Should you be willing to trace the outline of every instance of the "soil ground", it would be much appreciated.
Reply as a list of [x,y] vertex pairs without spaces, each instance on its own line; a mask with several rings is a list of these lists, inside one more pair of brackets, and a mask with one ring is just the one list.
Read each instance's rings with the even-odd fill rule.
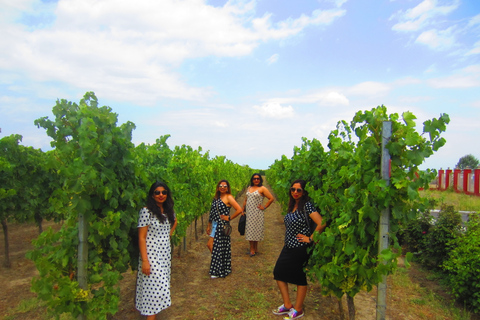
[[[253,257],[248,256],[249,243],[237,232],[238,218],[232,221],[233,232],[231,237],[232,251],[232,273],[224,279],[210,279],[208,273],[211,255],[206,246],[208,238],[204,231],[206,216],[197,223],[197,241],[195,237],[195,228],[190,228],[189,241],[184,245],[175,248],[172,263],[172,306],[159,314],[156,319],[282,319],[282,317],[273,315],[271,310],[283,303],[272,275],[274,264],[282,248],[285,228],[279,204],[275,202],[265,212],[265,240],[259,243],[259,254]],[[25,254],[31,247],[31,240],[37,237],[38,231],[34,224],[13,225],[9,228],[12,269],[0,268],[0,318],[5,319],[47,319],[43,307],[23,312],[17,309],[21,300],[34,298],[35,294],[30,291],[31,278],[38,274],[32,262],[25,258]],[[392,284],[390,276],[387,291],[387,319],[393,320],[416,319],[452,319],[447,314],[443,315],[420,303],[412,305],[411,292],[406,292],[404,287]],[[318,319],[342,320],[342,311],[348,319],[348,313],[345,297],[343,301],[343,310],[340,310],[337,298],[321,296],[319,284],[311,284],[305,302],[305,320]],[[126,272],[121,283],[121,302],[119,312],[111,318],[118,320],[144,319],[134,308],[135,285],[136,273]],[[376,289],[369,292],[361,292],[355,296],[356,320],[368,320],[376,318]],[[420,269],[414,267],[407,270],[410,279],[421,287],[425,287],[443,297],[448,304],[449,298],[434,281],[430,281]],[[3,263],[4,257],[3,233],[0,240],[0,258]],[[295,300],[294,286],[290,286],[291,300]],[[243,196],[236,199],[241,205],[244,200]],[[59,227],[48,222],[45,227],[49,225]]]

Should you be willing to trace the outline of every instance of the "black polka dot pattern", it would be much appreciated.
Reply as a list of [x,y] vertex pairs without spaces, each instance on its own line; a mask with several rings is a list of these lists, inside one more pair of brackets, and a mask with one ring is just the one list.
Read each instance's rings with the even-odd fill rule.
[[[305,214],[302,209],[298,210],[298,208],[295,212],[289,213],[284,217],[284,222],[286,227],[285,242],[285,246],[288,248],[295,248],[308,245],[308,243],[303,242],[299,242],[296,237],[298,233],[299,234],[310,236],[310,232],[306,221]],[[309,223],[312,224],[313,222],[309,216],[312,213],[317,211],[311,202],[307,202],[304,207],[308,217],[310,219]]]
[[263,210],[259,209],[257,205],[262,204],[263,200],[263,196],[257,190],[251,193],[247,189],[246,195],[247,199],[246,208],[246,218],[245,240],[248,241],[260,241],[264,239],[264,214]]
[[146,241],[147,245],[147,254],[151,269],[151,274],[147,276],[141,272],[142,266],[141,257],[140,259],[137,277],[136,298],[136,307],[142,315],[154,315],[167,308],[171,305],[170,287],[171,261],[170,228],[170,224],[167,218],[162,224],[147,208],[141,208],[138,227],[148,226],[147,237]]
[[223,226],[225,221],[220,219],[220,215],[229,215],[230,209],[221,199],[214,199],[212,203],[209,220],[219,222],[215,232],[213,245],[212,256],[209,273],[212,276],[221,277],[221,278],[225,277],[231,273],[231,247],[230,236],[225,236],[223,233]]

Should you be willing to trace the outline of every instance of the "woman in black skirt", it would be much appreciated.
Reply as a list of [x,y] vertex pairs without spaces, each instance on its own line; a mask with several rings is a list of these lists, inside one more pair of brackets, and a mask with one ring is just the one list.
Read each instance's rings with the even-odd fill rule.
[[[304,189],[306,184],[304,180],[298,179],[293,182],[289,191],[289,200],[288,212],[284,219],[286,229],[284,246],[276,263],[273,273],[283,299],[283,304],[272,312],[277,315],[289,315],[283,319],[296,319],[304,316],[303,304],[307,291],[307,281],[304,269],[309,257],[307,250],[309,244],[313,242],[313,236],[309,229],[309,225],[317,224],[315,232],[321,233],[325,227],[322,223],[322,218],[313,205],[309,200],[308,192]],[[297,297],[294,305],[290,299],[288,289],[288,282],[297,285]],[[310,221],[307,224],[307,215]]]

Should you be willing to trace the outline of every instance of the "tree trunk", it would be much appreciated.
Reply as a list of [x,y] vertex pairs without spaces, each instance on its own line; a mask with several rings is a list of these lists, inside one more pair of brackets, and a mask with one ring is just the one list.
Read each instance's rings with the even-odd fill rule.
[[345,315],[343,307],[342,299],[341,298],[337,298],[338,306],[340,314],[340,318],[341,320],[345,320]]
[[197,216],[195,219],[195,240],[198,241],[197,226]]
[[3,219],[1,223],[2,225],[4,235],[5,251],[5,256],[4,267],[9,269],[11,268],[11,264],[9,256],[9,248],[8,233],[8,229],[7,222],[6,218],[4,219]]
[[355,311],[354,298],[347,295],[347,300],[349,316],[349,320],[355,320]]
[[34,216],[35,221],[38,227],[39,234],[41,234],[43,231],[43,225],[42,227],[43,218],[37,213],[35,213]]

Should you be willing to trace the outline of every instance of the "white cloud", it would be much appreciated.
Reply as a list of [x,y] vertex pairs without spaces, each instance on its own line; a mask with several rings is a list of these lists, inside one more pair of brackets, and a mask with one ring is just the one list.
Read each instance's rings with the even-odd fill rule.
[[383,83],[371,81],[367,81],[367,82],[360,83],[352,87],[348,90],[349,93],[354,95],[371,96],[381,96],[387,94],[391,89],[392,88],[388,85]]
[[279,54],[275,54],[273,55],[267,59],[267,64],[269,65],[273,64],[277,62],[279,58]]
[[433,73],[437,71],[437,66],[434,64],[433,64],[423,72],[428,73]]
[[294,115],[294,110],[292,106],[283,107],[280,103],[273,101],[269,101],[260,106],[254,106],[254,107],[261,116],[271,118],[279,119],[288,118],[292,118]]
[[[49,10],[54,14],[51,24],[38,29],[33,25],[20,24],[19,19],[1,20],[0,25],[0,69],[4,72],[14,71],[34,81],[64,83],[80,91],[93,90],[104,98],[152,105],[163,98],[203,101],[215,94],[211,88],[189,86],[176,69],[187,59],[216,56],[229,57],[249,55],[262,41],[280,40],[297,35],[308,26],[328,25],[346,13],[339,9],[313,11],[311,15],[302,15],[295,19],[288,19],[274,24],[269,14],[255,19],[255,1],[229,1],[222,7],[214,7],[201,0],[185,0],[180,2],[171,0],[141,0],[135,1],[99,0],[62,0],[50,3],[32,0],[9,1],[8,15],[18,17],[25,13],[32,15]],[[277,56],[271,58],[270,63],[276,62]]]
[[406,78],[401,78],[395,81],[394,82],[393,84],[397,86],[412,85],[416,85],[422,82],[418,79],[413,77],[404,77]]
[[339,8],[340,7],[349,0],[324,0],[325,2],[329,2],[334,4],[335,6]]
[[438,31],[434,29],[427,31],[421,33],[418,37],[415,42],[427,45],[428,46],[433,49],[440,50],[444,50],[449,49],[455,45],[455,38],[452,31],[452,28],[449,28],[445,30]]
[[220,121],[215,121],[215,126],[222,128],[226,128],[230,125],[228,123]]
[[463,88],[480,87],[480,80],[478,77],[470,76],[453,75],[451,76],[442,78],[432,79],[427,82],[434,88]]
[[447,77],[429,79],[428,84],[434,88],[465,88],[480,87],[480,65],[471,65],[457,72],[457,73]]
[[480,24],[480,14],[475,15],[477,16],[472,17],[469,21],[468,26],[473,26],[479,24]]
[[346,11],[339,9],[332,9],[330,10],[317,10],[313,11],[312,16],[307,16],[303,14],[298,19],[291,19],[291,18],[281,21],[276,24],[276,27],[272,26],[272,14],[265,14],[262,18],[257,18],[252,21],[253,31],[252,37],[253,35],[256,40],[263,40],[265,41],[271,39],[277,40],[286,38],[297,34],[305,28],[314,25],[329,25],[336,19],[345,15]]
[[321,106],[345,106],[349,105],[349,100],[342,94],[335,91],[324,91],[326,92],[321,92],[316,94],[308,95],[304,97],[305,101],[309,100],[315,103],[317,103]]
[[465,55],[467,56],[472,55],[480,54],[480,41],[479,41],[474,44],[473,49],[469,50]]
[[400,21],[392,27],[393,30],[398,31],[417,31],[421,29],[430,24],[431,20],[435,17],[439,15],[446,15],[450,13],[456,9],[460,5],[458,0],[453,1],[450,5],[439,5],[437,0],[425,0],[413,8],[409,9],[404,12],[400,11],[391,17],[391,19],[397,19]]
[[321,106],[345,106],[349,105],[349,100],[345,96],[345,95],[339,92],[327,89],[325,89],[320,91],[312,93],[306,94],[301,94],[297,93],[296,95],[290,97],[274,98],[268,100],[280,104],[317,104]]

